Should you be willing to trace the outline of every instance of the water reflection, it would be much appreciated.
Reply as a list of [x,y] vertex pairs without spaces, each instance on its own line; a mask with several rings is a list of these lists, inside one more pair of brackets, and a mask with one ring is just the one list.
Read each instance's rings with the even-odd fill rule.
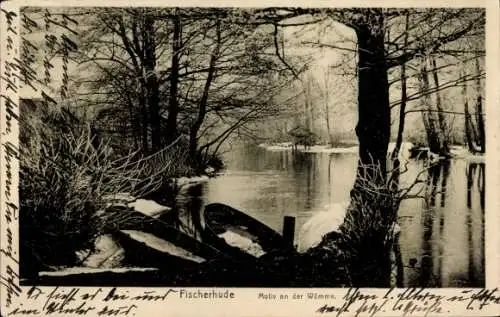
[[[347,201],[355,177],[357,156],[353,154],[327,154],[293,153],[289,151],[272,152],[256,147],[241,147],[226,154],[227,170],[220,176],[211,180],[207,184],[184,191],[176,203],[177,212],[183,219],[176,224],[184,231],[197,235],[202,225],[200,214],[204,204],[220,202],[244,211],[279,232],[282,230],[283,216],[288,215],[296,217],[295,237],[298,238],[300,227],[315,213],[327,210],[329,206]],[[415,191],[425,193],[426,199],[412,199],[403,201],[400,207],[398,221],[401,227],[399,246],[404,266],[402,273],[402,285],[408,287],[416,286],[437,287],[484,287],[484,164],[468,163],[464,160],[452,160],[430,167],[424,176],[425,181],[415,187]],[[400,186],[408,186],[425,167],[421,161],[411,161],[407,167],[408,171],[400,176]]]
[[477,255],[474,252],[477,246],[476,244],[484,245],[484,238],[480,239],[479,241],[474,239],[474,234],[475,228],[474,223],[475,217],[479,216],[478,220],[480,228],[484,228],[484,212],[479,213],[479,215],[475,214],[473,199],[475,191],[479,192],[479,204],[484,211],[485,197],[485,164],[471,163],[467,167],[467,206],[468,210],[467,215],[468,237],[469,252],[468,271],[468,280],[484,279],[484,272],[476,270],[478,266],[475,262],[476,257],[481,257],[481,264],[481,268],[484,262],[484,253]]
[[[445,161],[441,164],[429,167],[426,184],[425,207],[423,211],[423,224],[422,247],[419,281],[419,285],[430,287],[442,287],[441,271],[443,255],[443,244],[438,242],[436,246],[434,241],[439,241],[443,235],[443,230],[445,221],[443,209],[446,205],[446,186],[449,174],[450,165],[450,161]],[[433,233],[435,220],[438,219],[438,232]],[[437,209],[437,200],[440,200],[439,207]],[[436,263],[433,262],[436,258]]]
[[[484,285],[484,176],[484,168],[474,167],[476,163],[468,163],[463,160],[452,160],[433,166],[428,169],[425,187],[426,198],[422,202],[414,201],[407,201],[403,202],[399,211],[400,215],[407,217],[405,221],[400,221],[403,230],[401,236],[401,247],[403,251],[404,263],[408,264],[405,273],[405,285],[410,286],[443,287],[479,287]],[[420,240],[420,244],[415,243]]]
[[203,229],[203,223],[202,214],[204,202],[204,184],[192,184],[194,185],[185,186],[180,189],[177,195],[177,199],[173,204],[173,208],[172,212],[163,215],[160,220],[170,224],[181,231],[188,234],[194,238],[201,239],[200,235]]

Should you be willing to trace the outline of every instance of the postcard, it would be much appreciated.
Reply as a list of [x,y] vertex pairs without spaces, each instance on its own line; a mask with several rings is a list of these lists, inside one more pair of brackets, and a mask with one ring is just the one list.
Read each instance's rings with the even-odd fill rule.
[[2,316],[387,316],[500,316],[500,300],[499,169],[499,7],[492,1],[281,1],[122,1],[14,1],[1,2],[1,37],[0,264]]

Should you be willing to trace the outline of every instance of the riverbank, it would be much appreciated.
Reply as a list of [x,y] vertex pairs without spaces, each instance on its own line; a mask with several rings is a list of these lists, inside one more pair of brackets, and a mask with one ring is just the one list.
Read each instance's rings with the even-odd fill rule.
[[[32,191],[23,190],[23,203],[21,209],[20,233],[23,238],[22,243],[21,275],[23,279],[32,280],[37,278],[41,272],[57,272],[68,269],[83,273],[91,269],[109,270],[128,267],[124,254],[133,253],[133,249],[125,247],[116,239],[116,233],[127,228],[132,228],[141,231],[151,220],[157,220],[175,212],[175,202],[179,193],[206,182],[220,172],[223,166],[216,168],[207,164],[201,172],[195,173],[192,169],[180,168],[173,172],[177,175],[182,175],[185,169],[185,176],[169,177],[170,170],[161,170],[151,178],[147,177],[147,169],[130,172],[134,178],[130,178],[111,167],[110,172],[96,182],[90,177],[83,175],[89,167],[83,165],[71,170],[60,166],[49,166],[51,171],[59,175],[64,172],[65,177],[58,178],[51,189],[47,188],[48,183],[40,181],[41,177],[24,178],[22,185]],[[72,200],[67,202],[60,199],[48,199],[41,192],[50,192],[52,196],[61,197],[70,192]],[[24,163],[22,173],[36,166]],[[131,270],[119,271],[107,273],[113,274],[129,274]],[[38,200],[27,200],[27,197],[34,197]],[[45,164],[45,160],[41,160],[36,164]],[[159,175],[165,171],[166,176]],[[96,191],[89,193],[90,188]],[[56,254],[51,250],[58,250]],[[61,201],[66,202],[57,205]]]
[[[323,153],[332,154],[336,153],[343,154],[357,154],[359,149],[357,144],[353,141],[348,141],[334,146],[319,144],[309,146],[299,145],[295,147],[296,151],[304,153]],[[423,157],[427,157],[434,161],[446,158],[431,152],[429,148],[417,146],[410,142],[402,142],[400,150],[400,158]],[[481,163],[485,163],[485,155],[480,153],[472,153],[462,145],[452,145],[450,148],[450,154],[452,158],[463,159],[470,162]],[[262,143],[258,145],[260,148],[264,148],[268,151],[294,151],[294,146],[292,142],[280,142],[278,143]],[[388,154],[393,153],[396,143],[394,142],[390,142],[388,146]]]
[[[349,141],[348,143],[340,144],[338,146],[332,147],[328,145],[320,144],[309,146],[307,147],[303,145],[296,145],[296,150],[300,152],[309,153],[358,153],[358,145]],[[257,146],[264,148],[269,151],[294,151],[294,146],[292,142],[282,142],[278,143],[262,143]]]
[[[337,228],[343,222],[344,210],[340,205],[348,199],[356,169],[356,155],[347,154],[331,155],[294,155],[290,152],[274,152],[252,146],[238,148],[225,157],[227,171],[209,180],[204,176],[189,181],[193,186],[182,186],[187,191],[179,193],[176,208],[154,219],[168,223],[164,216],[181,217],[183,222],[178,228],[200,240],[199,231],[194,224],[199,222],[205,205],[217,202],[237,208],[279,232],[283,229],[283,216],[295,216],[295,243],[303,251],[317,244],[325,233]],[[404,273],[405,287],[432,286],[435,278],[443,278],[443,287],[456,285],[481,286],[482,280],[481,255],[483,251],[481,241],[481,192],[483,187],[476,184],[482,180],[480,167],[470,169],[467,161],[460,159],[451,159],[451,164],[432,170],[431,179],[445,179],[436,183],[443,188],[431,192],[431,201],[435,201],[434,213],[442,215],[444,222],[430,221],[425,219],[433,219],[429,210],[420,199],[407,200],[401,205],[399,224],[401,228],[401,251],[404,263],[414,263],[414,268],[405,266]],[[133,280],[140,285],[194,285],[217,283],[221,285],[248,286],[252,283],[256,286],[286,286],[297,274],[308,274],[304,268],[308,263],[309,255],[303,255],[302,267],[291,269],[291,276],[281,279],[280,283],[271,281],[271,276],[260,280],[254,268],[238,266],[233,273],[224,273],[226,269],[232,270],[232,264],[208,260],[187,271],[182,267],[156,268],[166,262],[156,249],[164,250],[168,244],[149,235],[126,234],[125,239],[138,238],[133,247],[125,245],[118,239],[114,241],[122,247],[124,254],[110,246],[108,254],[114,253],[121,262],[105,261],[102,265],[111,267],[119,263],[120,267],[136,267],[153,268],[157,270],[143,271],[108,269],[82,269],[89,274],[71,274],[71,268],[66,276],[50,276],[58,273],[45,273],[40,283],[79,285],[83,282],[89,285],[133,285]],[[272,257],[265,265],[283,272],[294,257]],[[443,255],[454,261],[442,262],[438,277],[433,277],[424,264],[430,257],[436,264]],[[412,159],[408,164],[409,172],[402,177],[403,183],[413,179],[421,169],[423,163]],[[170,227],[163,225],[153,228],[143,225],[141,230],[127,228],[127,230],[146,231],[163,240],[172,241],[161,234]],[[466,276],[470,261],[474,261],[475,276],[464,281],[457,279],[457,269],[461,276]],[[444,253],[428,253],[428,247],[443,243]],[[101,249],[104,242],[113,243],[106,238],[101,238],[95,249]],[[474,240],[455,239],[465,233],[470,234]],[[471,206],[467,201],[466,183],[470,185]],[[123,208],[116,211],[117,215],[123,213]],[[432,237],[423,233],[433,231]],[[132,253],[132,260],[128,259],[127,253]],[[182,276],[182,280],[175,280],[176,276]],[[232,277],[221,281],[228,274]],[[254,240],[246,239],[249,244]],[[240,239],[232,242],[244,242]],[[238,276],[238,272],[246,276]]]

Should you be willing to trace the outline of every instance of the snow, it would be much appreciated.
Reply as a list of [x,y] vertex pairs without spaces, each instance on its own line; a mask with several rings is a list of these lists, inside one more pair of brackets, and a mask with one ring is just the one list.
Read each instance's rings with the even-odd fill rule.
[[106,205],[107,207],[114,206],[121,206],[126,207],[128,203],[135,201],[137,198],[133,196],[129,193],[115,193],[115,194],[103,196],[103,200],[107,202]]
[[205,173],[207,174],[211,174],[215,173],[215,168],[211,166],[207,166],[209,167],[205,168]]
[[162,239],[152,234],[146,232],[134,230],[121,230],[121,232],[127,235],[132,239],[143,243],[149,247],[153,249],[179,257],[193,261],[199,263],[205,262],[204,258],[197,256],[190,252],[182,248],[177,246],[170,242]]
[[463,159],[471,163],[484,163],[485,161],[485,155],[483,154],[474,154],[464,147],[460,146],[451,146],[450,148],[450,152],[453,156],[454,157],[458,159]]
[[83,264],[85,267],[98,268],[110,268],[119,266],[124,258],[125,250],[114,240],[110,234],[102,235],[97,237],[94,243],[94,250],[91,254],[89,250],[81,251],[77,252],[77,255],[80,260],[84,260]]
[[470,163],[485,163],[485,156],[483,155],[477,155],[469,154],[468,156],[464,157],[465,160]]
[[[402,142],[401,145],[398,155],[399,160],[405,160],[409,158],[411,154],[411,150],[416,146],[410,142]],[[393,153],[394,150],[396,145],[396,142],[390,142],[388,146],[388,155]]]
[[400,225],[395,222],[394,222],[391,227],[389,232],[386,237],[386,242],[387,240],[391,241],[395,241],[394,240],[401,231],[401,229]]
[[358,146],[334,148],[331,148],[327,146],[317,145],[313,145],[315,146],[312,146],[307,149],[299,149],[299,151],[307,153],[354,153],[354,154],[358,153]]
[[279,143],[262,143],[257,146],[268,149],[270,148],[283,149],[292,149],[293,145],[293,143],[291,142],[283,142]]
[[454,156],[455,157],[465,157],[469,155],[470,155],[470,153],[465,147],[459,146],[451,146],[450,149],[450,154]]
[[265,252],[260,245],[254,242],[250,239],[232,231],[228,230],[223,233],[218,235],[219,237],[224,239],[230,246],[236,247],[256,257],[262,256]]
[[108,272],[113,273],[118,273],[137,272],[156,271],[159,269],[153,268],[138,268],[134,267],[134,268],[129,267],[113,268],[100,268],[78,267],[70,267],[62,270],[56,271],[43,271],[39,272],[39,276],[63,276],[75,274],[83,274],[104,273]]
[[343,223],[348,205],[348,202],[338,203],[325,206],[324,210],[314,213],[310,219],[302,226],[299,232],[298,247],[298,252],[306,252],[307,250],[316,246],[320,243],[324,235],[330,232],[338,231],[339,227]]
[[104,201],[105,200],[109,200],[114,201],[116,200],[121,201],[131,202],[137,199],[129,193],[125,192],[121,192],[111,195],[107,195],[103,196]]
[[[352,153],[356,154],[359,150],[359,146],[341,147],[331,147],[327,145],[314,145],[307,148],[303,146],[299,145],[296,149],[300,152],[309,153]],[[259,147],[264,148],[269,151],[285,151],[293,149],[293,144],[290,142],[286,142],[282,143],[275,143],[271,144],[265,143],[259,144]],[[399,152],[400,158],[408,158],[410,155],[410,149],[414,147],[413,143],[407,142],[403,142],[401,145],[400,154]],[[392,153],[395,147],[395,142],[389,142],[388,153]]]
[[275,151],[292,150],[293,148],[293,144],[290,142],[284,142],[282,143],[269,144],[267,143],[262,143],[258,145],[259,147],[264,148],[269,151]]
[[[332,148],[326,145],[315,145],[311,146],[306,149],[304,146],[298,145],[296,149],[300,152],[311,153],[358,153],[358,146],[346,147]],[[289,142],[282,143],[278,143],[272,144],[265,143],[259,144],[259,147],[264,148],[269,151],[284,151],[293,150],[293,144]]]
[[[312,248],[317,246],[322,240],[323,236],[331,232],[337,232],[344,221],[349,203],[347,201],[342,203],[336,203],[325,206],[324,209],[313,214],[309,219],[301,228],[299,232],[298,246],[297,251],[303,253]],[[395,222],[387,236],[387,239],[393,239],[401,231],[401,227]]]
[[155,217],[157,217],[163,213],[164,213],[171,210],[171,208],[166,206],[161,205],[155,202],[155,201],[143,199],[137,199],[137,200],[128,204],[129,207],[134,208],[134,210],[148,216]]
[[175,179],[177,185],[180,186],[190,185],[194,184],[207,182],[209,179],[209,177],[205,175],[201,175],[203,176],[186,177],[182,177]]

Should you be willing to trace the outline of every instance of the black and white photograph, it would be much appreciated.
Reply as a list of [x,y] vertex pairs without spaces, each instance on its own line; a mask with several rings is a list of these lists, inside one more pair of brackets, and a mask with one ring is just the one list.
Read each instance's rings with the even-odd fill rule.
[[485,206],[486,154],[494,144],[487,142],[487,128],[498,119],[486,116],[486,8],[309,7],[285,6],[274,7],[56,6],[24,6],[20,8],[18,82],[4,82],[19,89],[18,113],[19,195],[19,276],[20,286],[308,288],[482,288],[486,287]]

